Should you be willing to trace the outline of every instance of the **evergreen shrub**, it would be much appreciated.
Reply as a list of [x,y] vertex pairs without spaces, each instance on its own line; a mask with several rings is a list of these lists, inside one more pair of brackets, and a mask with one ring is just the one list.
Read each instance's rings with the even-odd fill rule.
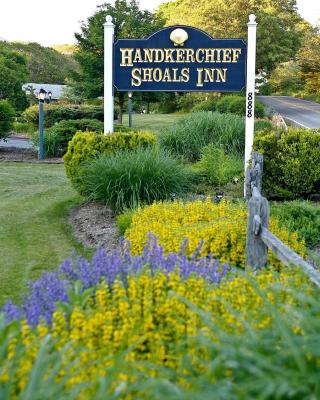
[[71,182],[75,183],[81,173],[81,165],[85,162],[97,157],[102,154],[109,155],[117,151],[124,150],[131,150],[138,147],[147,147],[155,145],[156,141],[156,138],[154,134],[150,132],[119,132],[109,135],[105,135],[94,132],[77,132],[69,143],[67,152],[64,157],[64,162],[67,175]]
[[191,112],[208,111],[216,111],[216,104],[218,102],[214,99],[209,99],[207,100],[195,105],[192,109]]
[[[216,110],[222,113],[233,113],[241,116],[245,116],[246,102],[246,98],[242,96],[227,95],[222,97],[221,99],[217,101],[216,106]],[[255,99],[255,118],[263,118],[265,115],[264,107],[262,103],[257,99]]]
[[307,198],[310,194],[320,192],[320,130],[298,129],[289,128],[288,132],[278,130],[258,132],[255,136],[254,147],[255,151],[262,153],[264,156],[263,189],[268,198],[276,198],[293,199],[301,197]]

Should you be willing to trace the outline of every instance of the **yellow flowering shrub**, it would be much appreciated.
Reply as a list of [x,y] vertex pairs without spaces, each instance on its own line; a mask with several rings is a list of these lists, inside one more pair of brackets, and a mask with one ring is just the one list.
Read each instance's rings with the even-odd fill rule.
[[[16,367],[12,381],[16,389],[10,398],[16,399],[25,388],[30,378],[31,370],[43,341],[50,335],[53,345],[51,351],[60,354],[59,368],[56,378],[58,384],[62,379],[66,389],[71,389],[79,383],[85,384],[78,399],[87,399],[92,398],[98,378],[107,376],[110,369],[115,363],[120,354],[124,355],[126,363],[126,370],[121,370],[112,383],[113,390],[122,381],[134,381],[135,375],[129,371],[134,368],[141,372],[156,376],[157,372],[142,362],[173,368],[181,378],[181,384],[187,385],[187,380],[182,378],[185,374],[184,358],[186,354],[194,361],[193,369],[200,373],[206,370],[205,360],[210,356],[206,352],[206,348],[201,348],[201,361],[192,343],[200,331],[212,340],[219,340],[214,331],[221,329],[237,334],[249,325],[258,330],[268,327],[272,322],[268,307],[263,307],[264,300],[259,291],[280,310],[285,310],[288,305],[298,303],[290,289],[300,288],[312,296],[313,287],[305,276],[292,268],[281,273],[271,270],[265,270],[256,276],[250,273],[223,281],[218,288],[199,277],[190,277],[186,280],[180,279],[178,271],[167,275],[160,272],[152,276],[147,272],[129,278],[125,288],[120,281],[116,281],[112,289],[106,284],[99,285],[93,293],[92,300],[86,306],[74,305],[69,312],[58,309],[54,312],[52,326],[49,327],[43,323],[32,329],[22,320],[18,337],[19,350],[16,339],[8,340],[2,349],[4,360],[0,365],[0,383],[8,381],[8,371],[12,371],[13,362]],[[201,312],[205,312],[206,317],[211,320],[215,329],[208,328],[208,321],[202,317]],[[280,289],[274,290],[276,284]]]
[[[186,254],[190,255],[195,252],[201,241],[203,241],[201,252],[202,256],[212,253],[216,258],[235,266],[245,267],[245,255],[247,220],[247,210],[245,204],[235,204],[225,201],[215,204],[209,199],[205,201],[187,202],[178,201],[172,202],[157,202],[147,207],[140,209],[134,214],[130,228],[125,232],[125,238],[130,242],[132,254],[141,254],[148,240],[148,234],[151,233],[158,238],[159,243],[166,252],[178,252],[184,240],[188,239]],[[303,256],[305,252],[305,243],[299,240],[297,234],[293,233],[289,234],[287,230],[281,227],[276,219],[271,217],[269,229],[281,240]],[[270,263],[275,266],[279,266],[280,262],[275,257],[271,256]]]

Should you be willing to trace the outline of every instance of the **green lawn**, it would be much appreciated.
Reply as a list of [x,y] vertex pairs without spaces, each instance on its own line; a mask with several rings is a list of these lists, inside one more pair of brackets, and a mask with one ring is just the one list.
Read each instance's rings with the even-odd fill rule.
[[[146,130],[153,130],[156,134],[160,133],[163,128],[169,127],[185,116],[185,114],[133,114],[133,127],[137,129]],[[128,126],[128,115],[126,114],[123,118],[123,125]]]
[[26,288],[27,281],[40,275],[42,271],[57,267],[64,259],[69,257],[74,249],[83,254],[88,252],[74,240],[70,228],[66,222],[66,217],[71,207],[80,202],[80,198],[71,187],[66,177],[63,165],[28,164],[0,163],[0,298],[0,306],[9,296],[18,301],[22,291]]

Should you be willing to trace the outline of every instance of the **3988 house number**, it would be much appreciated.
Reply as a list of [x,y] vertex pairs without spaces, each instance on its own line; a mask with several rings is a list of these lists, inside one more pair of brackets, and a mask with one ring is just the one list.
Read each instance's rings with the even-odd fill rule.
[[248,97],[247,101],[248,99],[247,112],[247,117],[250,118],[253,116],[253,93],[251,92],[248,93]]

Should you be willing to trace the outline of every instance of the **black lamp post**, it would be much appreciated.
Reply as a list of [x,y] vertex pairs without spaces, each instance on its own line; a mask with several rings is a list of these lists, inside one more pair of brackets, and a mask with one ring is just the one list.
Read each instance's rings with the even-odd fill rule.
[[52,99],[52,93],[50,90],[48,93],[49,103],[51,103]]
[[43,89],[41,88],[38,94],[39,106],[39,133],[40,137],[39,144],[39,148],[38,159],[42,161],[45,157],[44,144],[44,126],[43,121],[44,107],[44,103],[46,96],[47,92]]
[[132,92],[128,92],[128,107],[129,123],[129,128],[132,128],[132,110],[133,112],[132,107],[133,109],[132,104],[132,98],[133,94]]

